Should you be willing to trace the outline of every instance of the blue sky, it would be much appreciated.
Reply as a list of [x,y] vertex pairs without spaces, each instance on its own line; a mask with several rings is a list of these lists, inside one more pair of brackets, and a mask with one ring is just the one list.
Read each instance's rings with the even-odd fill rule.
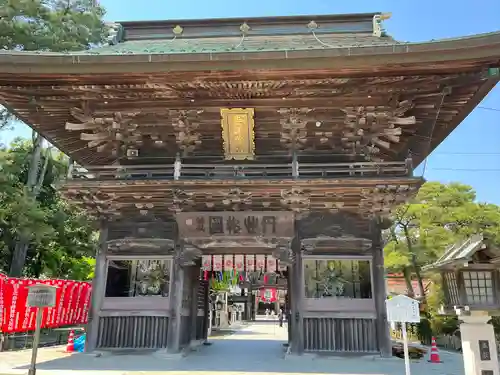
[[[100,0],[101,4],[107,9],[106,20],[113,21],[237,17],[245,17],[374,12],[378,11],[392,12],[392,18],[384,23],[389,34],[401,41],[418,41],[470,35],[480,33],[500,30],[500,0],[479,0],[475,1],[457,0],[354,0],[350,1],[328,0],[259,0],[243,1],[213,0],[209,1],[195,0],[174,1],[170,0],[144,0],[140,2],[129,0]],[[500,106],[500,86],[498,86],[482,101],[481,106],[499,109],[495,111],[477,108],[435,151],[428,159],[424,177],[428,180],[436,180],[444,182],[457,181],[471,185],[477,190],[478,200],[500,204]],[[16,126],[14,131],[0,134],[0,139],[4,142],[9,142],[15,136],[30,136],[30,130],[22,124]],[[422,165],[416,172],[422,175]]]

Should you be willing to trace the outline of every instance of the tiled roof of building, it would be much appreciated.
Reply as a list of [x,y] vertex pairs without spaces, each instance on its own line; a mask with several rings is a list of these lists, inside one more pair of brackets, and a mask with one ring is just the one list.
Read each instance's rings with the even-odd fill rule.
[[127,41],[90,50],[82,53],[97,54],[123,54],[162,53],[175,54],[179,53],[236,52],[256,52],[279,51],[308,50],[313,50],[334,48],[391,45],[396,43],[391,37],[377,37],[369,35],[347,34],[327,34],[316,37],[309,35],[250,36],[244,37],[191,38],[187,39],[178,38],[169,40],[159,39]]

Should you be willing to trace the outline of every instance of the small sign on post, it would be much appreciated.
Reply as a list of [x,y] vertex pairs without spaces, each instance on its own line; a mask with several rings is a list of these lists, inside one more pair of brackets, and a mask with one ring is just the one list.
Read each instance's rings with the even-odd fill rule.
[[403,295],[399,295],[386,300],[386,304],[388,320],[391,323],[402,323],[403,343],[404,349],[405,371],[406,375],[410,375],[410,364],[409,357],[408,340],[406,327],[406,323],[416,323],[420,322],[420,317],[419,302],[409,297]]
[[48,307],[54,307],[56,303],[56,291],[57,287],[49,285],[40,284],[36,284],[27,287],[28,289],[27,307],[34,307],[37,309],[36,316],[35,334],[33,340],[32,354],[30,366],[28,373],[28,375],[36,375],[36,363],[37,353],[40,337],[40,333],[42,322],[43,308]]

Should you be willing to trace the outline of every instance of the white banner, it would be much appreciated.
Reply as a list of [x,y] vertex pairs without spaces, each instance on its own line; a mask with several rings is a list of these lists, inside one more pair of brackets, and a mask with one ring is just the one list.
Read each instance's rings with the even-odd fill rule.
[[277,268],[277,260],[271,255],[267,255],[266,264],[266,268],[267,272],[275,272]]
[[244,255],[236,255],[234,256],[235,260],[235,270],[241,272],[243,272],[245,267],[244,259]]
[[265,255],[256,255],[256,270],[264,270],[266,265],[266,262]]
[[255,271],[255,256],[253,255],[246,255],[246,272],[251,272]]
[[224,258],[224,271],[229,271],[233,270],[234,267],[233,262],[233,256],[232,254],[230,255],[225,255]]
[[212,269],[212,257],[209,255],[203,255],[202,258],[202,270],[205,271],[211,271]]
[[222,271],[223,269],[223,259],[222,255],[213,255],[213,262],[212,267],[213,271]]

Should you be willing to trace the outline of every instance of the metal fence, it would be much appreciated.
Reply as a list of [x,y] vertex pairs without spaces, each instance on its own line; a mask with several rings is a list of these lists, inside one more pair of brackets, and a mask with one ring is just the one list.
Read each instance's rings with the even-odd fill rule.
[[[45,347],[63,345],[67,343],[69,334],[71,330],[75,330],[75,338],[84,331],[83,326],[78,326],[74,327],[65,327],[50,329],[45,329],[41,330],[39,347]],[[14,351],[32,348],[34,332],[30,331],[30,332],[17,333],[13,334],[4,334],[0,333],[0,351]]]
[[[453,335],[442,335],[440,336],[436,336],[436,343],[438,347],[448,350],[457,351],[462,351],[462,343],[460,337]],[[392,338],[398,340],[402,340],[402,332],[399,330],[391,330],[391,334]],[[421,342],[416,334],[408,333],[408,341]],[[496,335],[497,352],[500,353],[500,335]]]

